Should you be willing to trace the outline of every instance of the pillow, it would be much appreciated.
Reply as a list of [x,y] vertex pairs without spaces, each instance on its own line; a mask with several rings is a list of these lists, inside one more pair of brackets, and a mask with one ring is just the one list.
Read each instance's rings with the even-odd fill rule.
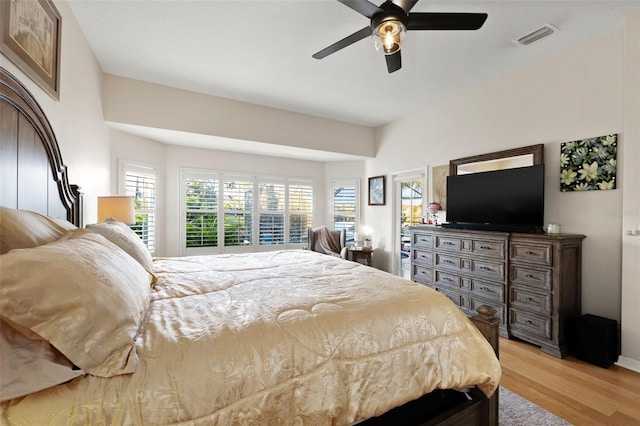
[[152,257],[150,253],[140,237],[130,228],[125,224],[119,221],[112,219],[108,219],[104,222],[95,224],[87,225],[86,229],[102,235],[110,241],[122,249],[135,259],[146,269],[150,271],[152,268]]
[[145,317],[150,301],[152,275],[126,253],[100,235],[81,229],[66,232],[58,241],[34,248],[15,250],[0,256],[0,317],[18,326],[26,328],[45,339],[77,366],[92,375],[107,377],[134,372],[137,362],[134,343]]
[[0,366],[0,402],[27,395],[68,381],[85,374],[84,372],[76,367],[47,341],[32,333],[26,332],[30,337],[24,335],[6,322],[0,320],[0,358],[2,362]]
[[19,248],[28,248],[35,247],[55,241],[63,235],[68,230],[77,229],[74,225],[61,219],[53,218],[35,212],[24,210],[19,210],[6,207],[0,207],[0,254],[3,254],[12,249]]

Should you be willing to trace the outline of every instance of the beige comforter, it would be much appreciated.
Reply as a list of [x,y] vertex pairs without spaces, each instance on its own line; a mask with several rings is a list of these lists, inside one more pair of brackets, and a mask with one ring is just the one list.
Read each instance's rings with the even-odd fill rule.
[[158,259],[153,263],[158,282],[153,292],[148,318],[137,342],[139,364],[135,373],[106,379],[88,375],[59,386],[2,404],[2,418],[16,424],[198,424],[344,425],[379,414],[437,388],[458,388],[476,384],[489,396],[499,383],[501,369],[492,349],[468,319],[447,298],[420,285],[365,266],[309,251],[281,251],[265,253]]

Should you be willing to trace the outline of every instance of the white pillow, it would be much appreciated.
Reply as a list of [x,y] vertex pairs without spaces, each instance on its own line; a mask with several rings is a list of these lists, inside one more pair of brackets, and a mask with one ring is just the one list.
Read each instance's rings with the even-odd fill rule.
[[95,224],[87,225],[86,228],[91,231],[102,235],[110,241],[122,249],[139,262],[143,267],[149,271],[152,269],[152,264],[153,260],[151,255],[141,238],[130,228],[125,224],[119,221],[112,219],[108,219],[104,222]]
[[68,231],[77,228],[72,224],[64,220],[50,217],[31,211],[14,209],[0,206],[0,254],[4,254],[10,250],[18,248],[30,248],[49,243],[55,241]]
[[0,317],[18,326],[28,329],[49,342],[72,362],[87,373],[102,377],[106,377],[133,372],[137,364],[137,356],[135,352],[135,340],[143,323],[149,305],[152,277],[143,267],[126,253],[102,236],[83,229],[70,231],[56,242],[29,249],[17,249],[0,256]]

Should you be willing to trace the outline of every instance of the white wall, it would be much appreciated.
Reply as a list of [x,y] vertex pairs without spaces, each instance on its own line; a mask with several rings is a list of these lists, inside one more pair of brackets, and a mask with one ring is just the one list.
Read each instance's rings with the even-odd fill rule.
[[[372,176],[419,167],[447,164],[450,159],[540,143],[545,144],[546,179],[545,222],[561,223],[564,232],[587,234],[583,247],[583,312],[620,320],[621,258],[621,217],[610,213],[622,208],[622,190],[563,193],[559,191],[559,172],[560,142],[569,141],[623,131],[623,93],[624,31],[618,30],[539,62],[483,86],[459,95],[441,104],[424,110],[378,129],[377,138],[378,148],[376,159],[366,161],[366,175]],[[380,239],[379,245],[392,248],[391,205],[383,207],[367,207],[365,213],[368,224],[374,227]],[[391,254],[385,258],[376,253],[377,265],[388,269]],[[624,163],[624,158],[618,157],[619,163]]]
[[105,120],[114,122],[243,140],[269,143],[289,147],[298,147],[361,156],[374,157],[374,130],[367,127],[266,107],[110,75],[105,75]]
[[[622,173],[624,185],[623,208],[619,213],[623,221],[623,231],[640,232],[640,172],[637,165],[640,163],[640,11],[625,18],[625,53],[624,76],[625,94],[624,103],[625,107],[624,122],[624,156],[628,159],[625,163]],[[638,306],[640,299],[640,236],[623,236],[623,257],[621,307],[621,316],[622,352],[619,363],[623,366],[640,372],[640,310]]]
[[[165,217],[166,204],[165,200],[166,176],[165,166],[166,158],[166,145],[158,142],[117,131],[118,130],[110,130],[111,150],[111,163],[110,194],[115,195],[119,195],[119,164],[120,160],[126,160],[134,162],[154,168],[156,172],[156,185],[158,190],[156,194],[156,201],[158,208],[155,219],[158,230],[164,230],[167,225]],[[165,255],[166,249],[166,232],[156,232],[156,256],[161,256]]]
[[62,18],[60,72],[60,100],[56,101],[34,83],[11,62],[4,55],[0,54],[0,65],[16,76],[33,94],[49,119],[59,144],[63,161],[68,167],[70,183],[80,185],[85,197],[84,210],[84,223],[96,222],[97,215],[96,196],[109,193],[110,157],[108,131],[105,125],[102,112],[102,94],[101,90],[103,75],[99,65],[67,4],[56,2],[56,6]]

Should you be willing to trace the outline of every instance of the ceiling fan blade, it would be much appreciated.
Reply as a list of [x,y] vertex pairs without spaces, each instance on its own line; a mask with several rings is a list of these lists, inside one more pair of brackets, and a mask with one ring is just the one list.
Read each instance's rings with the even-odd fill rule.
[[385,55],[388,72],[388,73],[392,73],[400,69],[401,67],[401,52],[399,49],[398,51],[390,55]]
[[418,1],[419,0],[392,0],[392,2],[398,6],[400,6],[407,14],[413,8]]
[[321,59],[342,49],[350,45],[371,35],[373,30],[368,26],[356,32],[333,44],[312,55],[313,58],[317,59]]
[[482,27],[487,18],[487,13],[410,13],[407,25],[407,30],[476,30]]
[[367,18],[371,18],[374,13],[381,11],[379,7],[372,3],[366,0],[337,0],[341,3],[354,10]]

